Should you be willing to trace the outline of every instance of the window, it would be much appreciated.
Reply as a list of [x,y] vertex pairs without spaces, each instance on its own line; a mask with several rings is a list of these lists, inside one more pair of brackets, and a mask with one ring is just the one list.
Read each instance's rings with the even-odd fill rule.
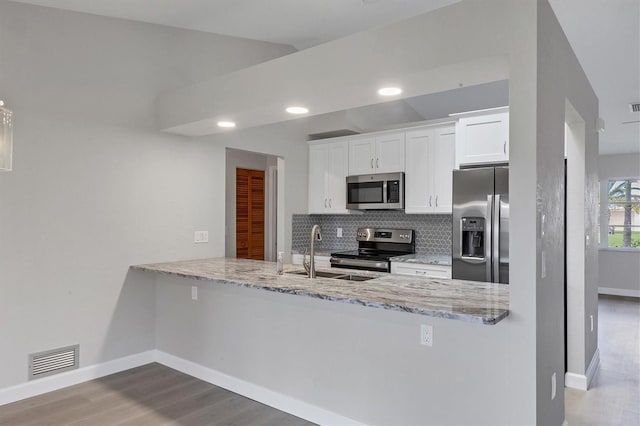
[[608,180],[608,247],[619,247],[640,249],[640,179],[629,179],[625,180]]

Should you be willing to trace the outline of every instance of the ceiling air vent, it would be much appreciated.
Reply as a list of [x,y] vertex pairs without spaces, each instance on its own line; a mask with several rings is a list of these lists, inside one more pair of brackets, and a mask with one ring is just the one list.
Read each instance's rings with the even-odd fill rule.
[[640,112],[640,102],[636,102],[638,103],[630,103],[629,105],[631,112]]
[[78,368],[79,364],[79,345],[74,345],[66,347],[49,350],[29,355],[29,380],[31,380],[51,375]]

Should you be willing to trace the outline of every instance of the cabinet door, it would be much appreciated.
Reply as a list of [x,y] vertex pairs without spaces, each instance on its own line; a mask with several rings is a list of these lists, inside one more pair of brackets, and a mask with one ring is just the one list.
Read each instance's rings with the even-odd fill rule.
[[329,152],[328,145],[311,145],[309,148],[309,164],[308,197],[308,209],[310,214],[324,213],[328,205],[328,198],[326,193],[327,185],[327,180],[328,154]]
[[347,213],[346,204],[346,178],[348,171],[349,164],[348,160],[349,156],[349,144],[346,142],[337,142],[329,144],[328,149],[327,187],[328,209],[331,213]]
[[376,173],[375,169],[375,139],[371,137],[372,138],[359,138],[349,141],[348,170],[348,175],[359,175]]
[[405,213],[427,213],[431,211],[430,202],[433,206],[433,195],[431,187],[432,175],[432,167],[430,166],[431,156],[431,147],[433,140],[434,132],[431,128],[412,131],[406,133],[406,153],[405,198]]
[[405,172],[405,132],[398,132],[400,133],[387,134],[376,137],[375,173]]
[[460,118],[458,130],[459,146],[459,158],[460,164],[478,164],[504,162],[508,162],[508,137],[509,127],[508,122],[509,112],[505,112],[479,116]]
[[432,146],[432,156],[431,169],[433,173],[432,180],[432,192],[434,196],[432,207],[433,213],[452,213],[452,186],[453,170],[455,166],[455,147],[456,135],[454,126],[448,126],[444,127],[439,127],[434,130],[434,136]]

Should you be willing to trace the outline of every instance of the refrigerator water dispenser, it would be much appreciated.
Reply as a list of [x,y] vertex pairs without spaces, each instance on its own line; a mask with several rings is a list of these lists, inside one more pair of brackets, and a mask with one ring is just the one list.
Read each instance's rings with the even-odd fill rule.
[[485,243],[484,239],[485,219],[481,217],[463,217],[461,220],[462,239],[461,243],[461,257],[485,258]]

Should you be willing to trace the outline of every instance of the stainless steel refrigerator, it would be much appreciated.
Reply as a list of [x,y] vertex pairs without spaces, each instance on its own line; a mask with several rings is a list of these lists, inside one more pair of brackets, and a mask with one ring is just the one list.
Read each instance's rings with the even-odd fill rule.
[[509,284],[509,216],[508,167],[483,167],[470,169],[455,170],[453,174],[453,221],[452,244],[452,278],[457,279],[504,283]]

